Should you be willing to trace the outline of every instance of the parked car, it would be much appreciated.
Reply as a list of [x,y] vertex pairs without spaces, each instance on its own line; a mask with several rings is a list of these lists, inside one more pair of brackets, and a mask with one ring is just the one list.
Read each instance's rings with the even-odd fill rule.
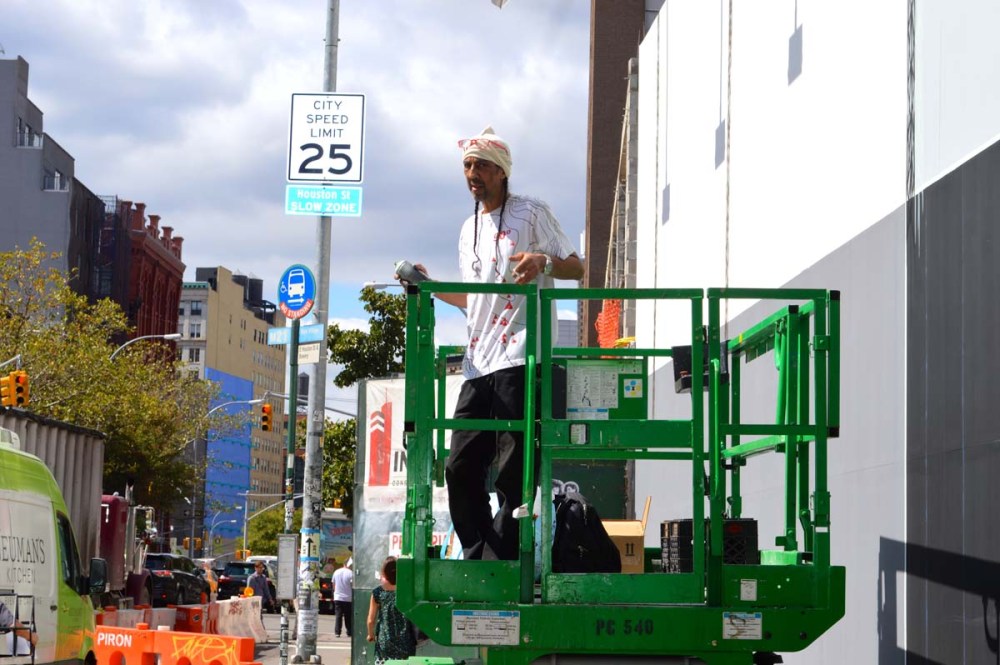
[[319,607],[318,609],[320,614],[334,614],[334,607],[333,590],[334,588],[332,576],[319,576],[320,590]]
[[202,593],[209,594],[209,585],[194,562],[188,557],[164,553],[151,553],[146,556],[146,566],[151,572],[153,599],[152,606],[181,605],[201,602]]
[[[247,585],[247,579],[254,571],[256,563],[248,561],[232,561],[227,563],[219,579],[219,586],[216,599],[223,600],[240,596]],[[276,597],[276,591],[273,581],[275,573],[265,562],[265,573],[268,578],[268,586],[272,599]],[[276,606],[272,604],[272,606],[263,608],[269,612],[274,612]]]

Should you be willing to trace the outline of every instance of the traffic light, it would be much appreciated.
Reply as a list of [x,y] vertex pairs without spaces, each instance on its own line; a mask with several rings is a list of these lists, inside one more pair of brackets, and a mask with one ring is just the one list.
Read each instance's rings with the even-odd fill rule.
[[266,403],[261,405],[261,410],[260,423],[262,431],[271,431],[272,427],[272,406]]
[[183,547],[185,550],[189,549],[190,545],[190,538],[188,537],[184,537],[183,540]]
[[12,394],[12,406],[21,407],[27,406],[30,400],[29,395],[29,378],[27,373],[23,370],[17,370],[10,373],[9,377]]
[[0,405],[7,407],[13,405],[12,396],[10,375],[0,376]]
[[201,549],[202,545],[202,539],[199,537],[195,537],[195,549]]

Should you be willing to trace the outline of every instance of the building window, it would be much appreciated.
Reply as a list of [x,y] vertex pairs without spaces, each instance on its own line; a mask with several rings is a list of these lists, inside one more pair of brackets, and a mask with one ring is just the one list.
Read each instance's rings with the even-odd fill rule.
[[200,339],[201,337],[201,323],[195,323],[191,322],[193,323],[189,323],[189,338]]
[[191,316],[200,316],[202,313],[202,308],[203,302],[195,300],[190,302],[191,308]]
[[19,147],[42,148],[42,135],[35,132],[34,129],[20,118],[18,118],[18,126],[16,130],[16,145]]
[[59,170],[46,170],[43,180],[43,189],[46,191],[66,191],[68,188],[68,179]]
[[200,362],[201,358],[200,359],[200,355],[201,348],[188,348],[188,358],[189,362]]
[[181,301],[179,305],[178,316],[184,316],[185,314],[185,302]]

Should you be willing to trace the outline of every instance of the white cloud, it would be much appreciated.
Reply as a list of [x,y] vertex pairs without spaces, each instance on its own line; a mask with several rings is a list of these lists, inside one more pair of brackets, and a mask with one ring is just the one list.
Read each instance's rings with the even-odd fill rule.
[[[2,40],[8,57],[22,56],[30,63],[29,97],[43,112],[46,132],[76,159],[76,175],[92,192],[144,203],[184,240],[186,279],[193,279],[195,267],[221,265],[262,277],[268,294],[287,265],[317,262],[315,219],[283,215],[290,94],[322,90],[327,0],[143,0],[45,0],[4,0]],[[348,291],[368,279],[389,279],[393,263],[401,258],[422,262],[440,279],[457,279],[457,236],[462,220],[471,213],[472,203],[462,179],[456,141],[491,124],[512,144],[515,164],[511,188],[549,201],[571,239],[578,237],[584,225],[590,3],[577,0],[526,0],[508,4],[501,12],[487,0],[364,0],[341,3],[337,78],[339,91],[365,93],[367,102],[364,217],[333,220],[330,280]],[[359,326],[357,303],[344,298],[331,304],[330,319]],[[457,345],[466,339],[461,317],[439,322],[438,338]]]
[[368,319],[331,317],[329,320],[330,325],[336,324],[343,330],[358,330],[367,333],[370,329],[370,323]]
[[[50,0],[43,15],[31,0],[6,0],[4,42],[8,55],[21,54],[31,64],[29,96],[45,113],[45,128],[76,160],[76,176],[94,192],[144,202],[183,238],[189,279],[195,266],[224,265],[255,273],[272,284],[289,263],[316,261],[314,219],[285,217],[282,209],[290,94],[322,88],[326,0],[305,0],[277,5],[269,0],[150,0]],[[366,93],[368,112],[365,164],[365,215],[360,219],[335,220],[331,270],[333,281],[358,282],[372,278],[372,266],[387,266],[378,277],[386,277],[393,261],[404,256],[433,266],[436,274],[453,279],[458,228],[472,207],[461,177],[455,141],[491,123],[512,143],[516,160],[512,188],[549,200],[572,238],[583,228],[588,70],[589,4],[571,0],[516,3],[500,11],[485,0],[385,1],[342,3],[338,55],[338,89]]]

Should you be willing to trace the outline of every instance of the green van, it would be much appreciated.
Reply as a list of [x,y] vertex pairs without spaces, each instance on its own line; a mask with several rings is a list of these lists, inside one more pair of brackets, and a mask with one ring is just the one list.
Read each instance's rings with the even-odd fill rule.
[[4,663],[94,663],[95,616],[89,593],[103,590],[107,579],[107,565],[103,559],[92,559],[88,571],[83,570],[67,507],[51,471],[39,458],[22,451],[16,433],[0,428],[0,599],[19,623],[29,628],[35,639],[34,655],[24,638],[11,636],[9,627],[1,626],[0,655]]

